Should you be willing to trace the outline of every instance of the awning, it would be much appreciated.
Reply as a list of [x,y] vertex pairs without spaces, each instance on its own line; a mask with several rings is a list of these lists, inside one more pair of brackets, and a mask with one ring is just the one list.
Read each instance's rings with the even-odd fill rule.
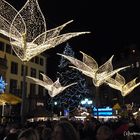
[[2,104],[5,103],[13,105],[17,104],[22,102],[22,99],[12,94],[8,93],[4,93],[0,94],[0,105],[4,105]]

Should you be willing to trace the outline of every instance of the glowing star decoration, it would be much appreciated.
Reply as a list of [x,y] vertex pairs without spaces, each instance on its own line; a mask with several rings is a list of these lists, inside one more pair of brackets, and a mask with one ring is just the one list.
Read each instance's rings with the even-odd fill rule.
[[136,79],[138,78],[136,78],[132,80],[126,84],[125,80],[123,76],[117,73],[115,77],[115,79],[111,78],[109,78],[106,82],[109,86],[117,90],[121,91],[121,94],[124,98],[126,96],[133,91],[136,87],[140,85],[140,81],[139,83],[136,83]]
[[63,91],[67,88],[73,85],[78,84],[76,82],[68,85],[66,86],[62,86],[59,81],[59,78],[54,82],[47,76],[41,73],[41,74],[43,77],[43,81],[36,78],[35,78],[29,76],[25,76],[30,79],[31,79],[37,84],[47,89],[50,96],[53,97],[57,95]]
[[0,80],[0,93],[4,93],[5,88],[7,84],[7,82],[6,84],[2,77],[1,75]]
[[104,82],[118,72],[128,67],[129,66],[125,67],[119,68],[115,70],[113,70],[113,67],[112,62],[113,56],[105,63],[99,67],[98,66],[97,62],[90,56],[82,52],[81,52],[83,56],[83,62],[70,56],[68,56],[61,54],[58,53],[58,55],[62,56],[70,61],[74,66],[69,66],[80,71],[87,76],[91,77],[93,81],[93,84],[97,87],[99,87],[101,84],[106,83]]
[[18,11],[12,6],[7,2],[4,0],[0,0],[0,33],[8,37],[10,37],[10,42],[14,51],[19,58],[24,62],[28,61],[37,55],[62,43],[70,39],[70,38],[83,34],[88,33],[90,32],[80,32],[68,33],[60,35],[59,35],[61,30],[68,24],[72,22],[73,21],[70,21],[62,25],[50,30],[46,30],[46,24],[45,19],[42,13],[37,0],[27,0],[27,1],[23,7]]

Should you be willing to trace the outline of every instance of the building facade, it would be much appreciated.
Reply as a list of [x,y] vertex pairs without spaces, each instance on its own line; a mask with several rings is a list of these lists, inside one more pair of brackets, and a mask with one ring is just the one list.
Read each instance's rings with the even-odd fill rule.
[[[22,97],[21,95],[22,93],[23,75],[23,70],[24,66],[22,61],[18,58],[12,49],[12,48],[8,39],[9,38],[3,37],[5,36],[0,36],[0,74],[1,75],[8,85],[6,86],[5,93],[11,93],[17,96]],[[42,100],[45,95],[46,91],[43,87],[40,86],[35,84],[34,82],[29,79],[26,78],[25,91],[26,89],[26,96],[28,107],[27,112],[31,111],[31,110],[36,108],[38,102],[43,102],[44,104],[44,101]],[[42,53],[42,54],[39,55],[35,57],[29,62],[27,62],[26,67],[26,75],[29,76],[37,78],[42,79],[42,76],[39,74],[42,73],[46,74],[46,66],[47,60],[46,55]],[[40,101],[37,101],[38,100]]]

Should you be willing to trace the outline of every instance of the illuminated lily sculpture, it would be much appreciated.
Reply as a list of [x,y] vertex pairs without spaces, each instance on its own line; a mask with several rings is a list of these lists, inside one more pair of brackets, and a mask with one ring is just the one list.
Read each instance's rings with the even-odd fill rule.
[[95,99],[97,111],[97,117],[99,120],[98,112],[98,108],[100,104],[99,93],[99,86],[106,82],[107,78],[108,79],[118,72],[128,67],[117,68],[119,69],[113,70],[113,67],[112,62],[113,56],[105,63],[99,67],[98,66],[97,62],[90,56],[82,52],[81,52],[83,56],[83,62],[77,59],[70,56],[68,56],[61,54],[58,53],[58,55],[62,56],[70,61],[74,66],[69,66],[80,71],[85,75],[91,78],[92,78],[93,84],[95,85],[96,89]]
[[67,33],[65,34],[59,35],[61,30],[68,24],[72,22],[73,21],[70,21],[60,26],[50,30],[46,30],[46,24],[45,19],[41,11],[37,0],[27,0],[27,1],[23,7],[18,11],[12,6],[7,2],[4,0],[0,0],[0,33],[10,38],[10,42],[14,51],[19,58],[23,61],[26,62],[28,61],[37,55],[45,51],[46,50],[53,48],[58,45],[66,41],[71,38],[82,34],[88,33],[90,32],[81,32]]
[[90,32],[79,32],[60,34],[60,31],[68,24],[72,22],[73,21],[70,21],[62,25],[50,30],[47,30],[46,26],[46,22],[43,14],[40,8],[37,0],[27,0],[26,4],[20,9],[22,10],[17,11],[14,7],[4,0],[0,0],[0,34],[2,34],[10,38],[10,43],[16,55],[24,62],[23,77],[22,97],[21,112],[21,121],[23,125],[24,123],[25,109],[26,107],[24,102],[26,97],[25,83],[26,79],[25,74],[26,76],[26,69],[25,64],[34,57],[47,50],[53,48],[58,45],[70,39],[70,38],[83,34],[88,33]]
[[85,75],[91,78],[92,78],[93,82],[93,84],[97,87],[98,87],[104,83],[105,83],[107,79],[108,79],[118,72],[128,67],[128,66],[116,69],[117,70],[113,70],[113,67],[112,62],[113,56],[105,63],[99,67],[98,66],[97,62],[90,56],[82,52],[81,52],[83,56],[83,62],[77,59],[70,56],[68,56],[61,54],[58,53],[58,55],[60,55],[69,60],[74,66],[69,66],[80,71]]
[[117,73],[115,77],[115,79],[111,78],[109,78],[106,82],[109,86],[115,89],[120,91],[122,96],[124,97],[131,93],[134,89],[140,85],[140,82],[136,83],[136,79],[138,78],[136,78],[132,80],[126,84],[125,78],[121,75],[118,73]]
[[68,85],[66,86],[62,86],[60,82],[59,83],[59,78],[54,82],[47,76],[41,73],[41,74],[43,77],[43,81],[39,79],[28,76],[25,76],[28,78],[32,80],[37,84],[43,87],[48,90],[48,94],[52,97],[56,96],[57,95],[66,89],[73,85],[78,84],[76,82]]

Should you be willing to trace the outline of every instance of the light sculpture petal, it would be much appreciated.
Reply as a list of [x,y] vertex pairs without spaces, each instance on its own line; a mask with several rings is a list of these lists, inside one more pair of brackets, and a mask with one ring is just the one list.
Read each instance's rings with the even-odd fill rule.
[[76,69],[80,71],[84,74],[90,77],[93,77],[94,71],[90,66],[75,58],[70,56],[67,56],[62,54],[56,53],[59,55],[69,60],[74,66],[69,66],[72,68]]
[[61,54],[57,54],[69,60],[74,66],[69,66],[80,71],[87,76],[89,76],[91,79],[92,77],[93,83],[96,87],[97,85],[97,87],[106,82],[106,80],[113,76],[115,74],[124,69],[128,67],[128,66],[120,68],[113,70],[112,62],[113,56],[105,63],[98,68],[98,64],[97,63],[93,58],[89,56],[84,53],[82,53],[83,55],[83,62],[77,59],[70,56],[68,56]]
[[138,78],[136,78],[134,79],[126,84],[126,85],[123,86],[122,92],[122,96],[126,96],[131,93],[134,89],[140,85],[140,81],[139,83],[136,83],[136,79]]
[[111,72],[106,72],[106,71],[99,74],[94,74],[96,75],[94,79],[93,77],[93,82],[95,86],[99,86],[98,87],[104,83],[111,77],[120,71],[125,69],[129,67],[130,66],[126,66],[124,67],[123,67],[116,69]]
[[47,84],[53,84],[53,81],[46,75],[42,73],[39,73],[42,75],[43,79],[43,81]]
[[14,18],[18,12],[14,7],[4,0],[0,0],[0,33],[8,37],[10,37],[9,34],[11,24]]
[[140,85],[140,81],[139,83],[136,83],[136,79],[138,78],[136,78],[132,80],[126,84],[125,85],[125,80],[123,76],[117,73],[116,77],[114,78],[116,79],[110,78],[105,82],[109,85],[109,86],[120,91],[122,96],[124,97],[131,93],[134,89]]
[[80,51],[82,53],[83,57],[83,63],[84,63],[96,72],[98,69],[98,65],[96,61],[90,56]]
[[46,24],[44,16],[40,8],[37,0],[27,0],[27,1],[20,11],[18,11],[12,6],[7,2],[5,0],[1,0],[0,3],[0,33],[10,38],[10,42],[14,51],[19,58],[24,62],[28,61],[37,55],[49,49],[53,48],[62,43],[72,38],[90,32],[82,32],[64,33],[66,34],[59,35],[61,30],[67,25],[72,22],[72,20],[62,25],[50,30],[46,30]]
[[69,84],[69,85],[64,86],[63,87],[59,81],[59,77],[55,82],[51,82],[53,81],[47,76],[41,73],[41,74],[43,77],[43,81],[36,78],[31,77],[29,76],[25,76],[28,78],[34,81],[36,84],[41,86],[48,90],[48,94],[52,97],[56,96],[57,95],[66,89],[73,85],[78,84],[76,82],[74,83]]
[[121,85],[125,85],[126,81],[125,83],[125,79],[122,75],[121,76],[118,72],[115,77],[115,80]]

